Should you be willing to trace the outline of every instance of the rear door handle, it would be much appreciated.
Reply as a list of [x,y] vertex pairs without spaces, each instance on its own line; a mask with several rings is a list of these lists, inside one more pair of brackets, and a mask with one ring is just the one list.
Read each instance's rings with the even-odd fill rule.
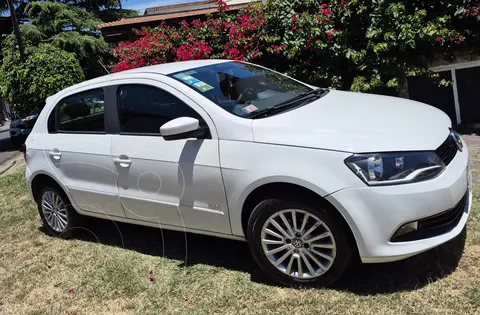
[[57,159],[57,160],[61,158],[62,153],[57,149],[53,149],[52,151],[49,151],[49,155],[55,159]]
[[114,158],[114,163],[118,164],[122,167],[126,167],[125,168],[130,166],[132,162],[129,158],[125,156],[122,156],[118,158]]

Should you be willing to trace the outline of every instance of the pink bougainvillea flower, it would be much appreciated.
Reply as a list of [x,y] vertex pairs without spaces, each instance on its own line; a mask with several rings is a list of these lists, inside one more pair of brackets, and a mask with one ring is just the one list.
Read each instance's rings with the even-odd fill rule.
[[[118,61],[112,72],[117,72],[145,66],[175,61],[206,59],[214,54],[220,57],[238,60],[257,59],[262,57],[260,50],[262,39],[269,37],[261,31],[267,23],[264,13],[260,9],[250,8],[230,18],[224,16],[212,17],[203,21],[197,19],[191,22],[180,23],[176,26],[161,25],[154,28],[145,28],[138,32],[139,38],[133,42],[119,44],[113,51]],[[275,48],[269,49],[273,53],[281,52],[277,45]],[[218,44],[218,38],[224,38],[225,42]],[[223,5],[224,1],[219,1],[216,5]],[[295,18],[298,24],[299,17],[297,13]],[[201,32],[208,29],[208,35]],[[211,40],[210,44],[207,40]]]
[[295,15],[294,15],[291,20],[293,22],[297,21],[298,19],[299,18]]
[[229,8],[226,2],[222,0],[218,0],[216,3],[217,7],[218,5],[217,11],[224,11],[229,9]]

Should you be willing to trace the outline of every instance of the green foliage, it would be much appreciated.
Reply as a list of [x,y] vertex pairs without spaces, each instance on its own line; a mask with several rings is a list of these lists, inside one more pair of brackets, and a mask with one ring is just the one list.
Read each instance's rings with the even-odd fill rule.
[[88,58],[92,55],[100,55],[105,54],[108,50],[108,46],[106,42],[102,38],[98,38],[91,36],[82,34],[77,32],[72,31],[70,32],[63,32],[56,35],[52,37],[50,41],[53,45],[62,49],[70,52],[74,52],[79,59],[83,59]]
[[[269,64],[279,70],[316,85],[325,86],[363,92],[374,92],[386,94],[397,94],[408,76],[428,75],[433,76],[428,70],[428,63],[435,55],[442,54],[448,59],[452,59],[453,53],[466,48],[465,42],[469,40],[466,36],[469,28],[478,27],[475,23],[459,27],[456,11],[468,1],[391,1],[334,0],[322,2],[306,0],[269,0],[266,7],[268,21],[266,29],[267,34],[279,35],[281,43],[287,45],[287,51],[281,60],[276,59],[274,64]],[[324,22],[320,28],[312,28],[311,16],[322,16]],[[318,41],[318,32],[331,32],[336,31],[327,41]],[[305,44],[314,40],[313,51]],[[298,25],[298,29],[293,30],[291,25]],[[291,19],[295,16],[299,18],[295,21]]]
[[[37,46],[38,44],[42,42],[45,38],[44,34],[35,26],[31,24],[23,24],[18,27],[20,27],[20,31],[22,35],[22,39],[24,43],[24,46],[28,48]],[[15,34],[13,33],[7,35],[3,44],[3,55],[14,54],[18,49]]]
[[[83,80],[105,74],[102,64],[108,64],[111,57],[110,48],[101,36],[97,26],[103,22],[122,17],[136,15],[135,11],[122,9],[120,0],[72,0],[36,1],[16,0],[17,10],[26,11],[31,22],[19,26],[24,43],[27,60],[25,65],[21,65],[18,56],[18,47],[16,39],[13,33],[6,37],[2,46],[2,54],[4,58],[0,76],[0,92],[8,101],[14,105],[17,111],[27,113],[35,107],[42,107],[46,97],[65,87]],[[6,0],[0,0],[0,8],[7,8]],[[50,58],[45,58],[44,54],[48,49],[52,49]],[[30,85],[30,81],[35,83]]]
[[[29,0],[13,0],[14,5],[16,8],[18,13],[18,9],[22,10],[25,6],[28,1]],[[0,0],[0,12],[3,11],[7,11],[9,10],[8,1],[9,0]]]
[[41,32],[47,36],[51,36],[64,31],[75,31],[88,34],[98,34],[97,25],[102,24],[101,20],[96,18],[93,14],[79,8],[68,6],[68,5],[51,2],[45,2],[37,1],[27,4],[26,11],[32,24],[37,26]]
[[256,62],[314,85],[363,92],[371,92],[394,95],[405,85],[405,80],[410,76],[428,76],[441,85],[450,84],[428,71],[429,61],[442,56],[451,61],[456,53],[471,52],[480,49],[480,6],[473,0],[402,1],[324,0],[325,4],[315,0],[270,0],[234,14],[225,12],[209,17],[206,22],[196,21],[190,25],[184,24],[171,27],[163,26],[153,29],[146,29],[138,34],[142,37],[133,43],[123,43],[114,51],[120,58],[114,70],[119,71],[151,64],[197,58],[229,58]]
[[118,20],[124,18],[133,17],[138,15],[137,11],[122,8],[122,0],[54,0],[57,2],[80,8],[92,13],[103,21],[106,22]]
[[23,114],[27,114],[34,108],[42,108],[47,97],[67,87],[82,81],[85,79],[82,69],[74,54],[62,50],[48,44],[40,44],[37,48],[33,48],[24,64],[20,63],[17,54],[7,56],[0,70],[1,92],[9,103],[13,105],[18,112]]
[[[48,43],[66,51],[74,53],[78,59],[87,77],[90,78],[105,74],[100,64],[110,57],[110,50],[108,45],[100,35],[96,26],[102,22],[92,14],[82,9],[58,3],[38,1],[27,4],[26,10],[30,18],[30,24],[24,24],[20,26],[22,36],[27,54],[40,43]],[[10,54],[17,50],[17,46],[14,34],[10,34],[6,39],[3,45],[3,55]]]
[[[122,1],[118,0],[47,0],[44,2],[49,2],[65,4],[73,8],[78,8],[93,14],[98,18],[105,22],[108,22],[125,18],[138,16],[137,11],[122,8]],[[15,5],[17,14],[22,14],[28,4],[35,1],[27,0],[13,0]],[[8,4],[7,0],[0,0],[0,11],[8,11]]]

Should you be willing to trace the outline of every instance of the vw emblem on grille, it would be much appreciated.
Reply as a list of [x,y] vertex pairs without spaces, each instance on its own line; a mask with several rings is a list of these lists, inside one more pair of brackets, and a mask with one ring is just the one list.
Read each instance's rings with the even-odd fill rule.
[[454,142],[458,150],[461,151],[463,150],[463,144],[461,139],[459,135],[453,130],[451,130],[450,135],[450,136]]

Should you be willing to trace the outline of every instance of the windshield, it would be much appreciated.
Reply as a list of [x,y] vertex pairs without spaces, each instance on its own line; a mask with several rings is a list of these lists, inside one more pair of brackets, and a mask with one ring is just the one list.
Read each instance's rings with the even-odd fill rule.
[[252,65],[239,62],[226,62],[187,70],[171,74],[169,76],[187,85],[212,101],[225,110],[237,116],[248,118],[265,109],[287,102],[296,98],[300,95],[313,90],[305,85],[289,78],[267,69]]

